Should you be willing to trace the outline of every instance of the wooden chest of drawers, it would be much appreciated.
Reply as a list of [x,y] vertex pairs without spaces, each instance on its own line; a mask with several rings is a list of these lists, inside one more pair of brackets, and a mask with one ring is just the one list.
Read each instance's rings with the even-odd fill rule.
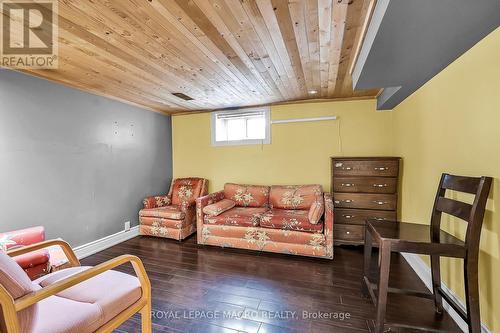
[[332,176],[331,190],[333,196],[335,217],[334,218],[334,238],[335,244],[364,244],[364,226],[366,219],[397,220],[398,186],[400,157],[331,157]]

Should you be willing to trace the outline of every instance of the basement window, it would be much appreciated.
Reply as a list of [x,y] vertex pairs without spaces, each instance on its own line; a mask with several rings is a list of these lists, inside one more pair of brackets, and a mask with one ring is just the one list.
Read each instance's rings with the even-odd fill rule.
[[239,145],[262,144],[270,144],[270,112],[269,107],[261,108],[241,109],[237,110],[212,112],[211,117],[211,137],[213,146]]

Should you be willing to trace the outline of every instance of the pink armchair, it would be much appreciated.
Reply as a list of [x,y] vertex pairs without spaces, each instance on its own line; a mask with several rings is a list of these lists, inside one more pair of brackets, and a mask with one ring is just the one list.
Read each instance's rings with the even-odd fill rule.
[[[143,265],[139,258],[129,255],[123,255],[93,267],[81,267],[74,253],[67,243],[61,240],[52,240],[5,252],[0,251],[0,331],[7,333],[54,333],[77,332],[81,333],[100,332],[111,332],[136,313],[141,313],[142,333],[152,333],[151,312],[151,286]],[[46,275],[34,281],[30,280],[26,274],[11,257],[14,257],[56,245],[62,248],[72,267]],[[111,270],[126,263],[131,263],[137,277]]]
[[208,180],[201,178],[179,178],[173,180],[168,194],[161,196],[155,196],[144,198],[144,208],[139,212],[140,234],[145,235],[182,240],[196,232],[196,199],[208,193]]

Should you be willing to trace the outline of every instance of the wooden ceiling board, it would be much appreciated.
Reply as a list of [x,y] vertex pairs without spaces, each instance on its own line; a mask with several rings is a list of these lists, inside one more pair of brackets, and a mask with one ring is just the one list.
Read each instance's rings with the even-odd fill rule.
[[356,97],[361,95],[363,91],[352,91],[352,79],[350,71],[349,71],[351,63],[354,62],[360,49],[357,48],[358,40],[364,36],[364,31],[367,27],[365,24],[366,15],[371,16],[370,7],[370,3],[374,3],[375,0],[369,0],[362,2],[355,2],[347,7],[346,22],[338,68],[337,82],[336,89],[333,94],[343,95],[347,97]]
[[[24,69],[23,72],[159,112],[170,114],[258,105],[268,105],[293,101],[347,99],[377,97],[379,89],[353,92],[350,70],[355,60],[375,0],[92,0],[59,0],[59,69]],[[194,99],[186,101],[171,94],[182,93]]]

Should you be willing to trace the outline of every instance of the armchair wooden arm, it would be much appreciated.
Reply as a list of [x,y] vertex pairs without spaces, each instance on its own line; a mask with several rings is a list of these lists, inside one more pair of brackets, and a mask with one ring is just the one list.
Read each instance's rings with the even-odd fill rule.
[[[138,257],[131,255],[123,255],[107,261],[89,269],[68,277],[32,293],[14,300],[4,287],[0,285],[0,301],[1,309],[3,313],[5,329],[8,333],[15,332],[19,332],[19,324],[17,318],[17,313],[42,300],[49,297],[89,279],[119,266],[130,262],[140,283],[142,291],[141,298],[117,316],[100,328],[97,332],[111,332],[137,312],[141,312],[142,326],[142,332],[147,333],[152,332],[151,313],[151,285],[142,261]],[[7,254],[14,256],[26,253],[53,245],[60,245],[63,249],[71,263],[78,267],[80,264],[69,244],[61,240],[51,240],[11,251]]]
[[52,239],[54,240],[49,240],[38,243],[33,244],[10,250],[6,253],[11,257],[13,257],[53,246],[60,246],[65,254],[71,266],[74,267],[80,266],[80,263],[73,250],[69,244],[63,240],[59,239]]

